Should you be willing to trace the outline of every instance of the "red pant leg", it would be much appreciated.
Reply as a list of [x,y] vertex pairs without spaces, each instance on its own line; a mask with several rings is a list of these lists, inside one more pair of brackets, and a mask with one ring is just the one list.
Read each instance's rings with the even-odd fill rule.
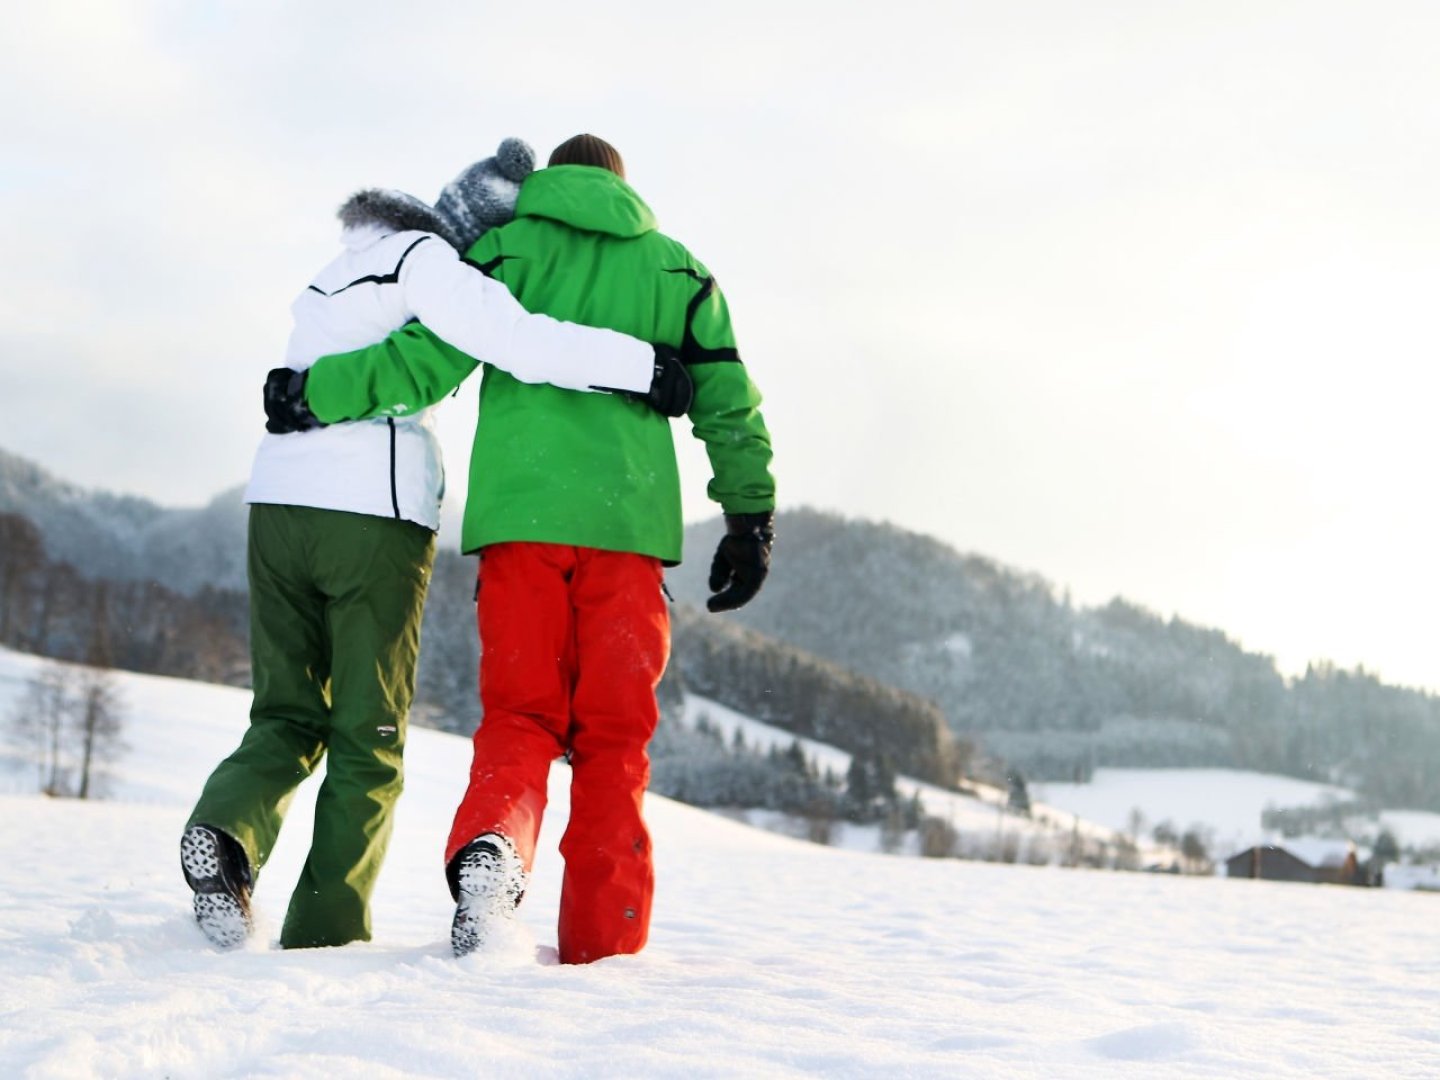
[[446,851],[447,866],[467,843],[483,833],[496,832],[509,838],[529,871],[547,799],[547,780],[551,762],[565,751],[569,722],[573,663],[573,626],[567,585],[575,560],[574,548],[532,543],[505,543],[484,548],[481,555],[478,618],[482,649],[480,691],[485,718],[475,736],[469,787],[457,811]]
[[559,927],[559,953],[562,963],[585,963],[613,954],[638,952],[646,943],[654,884],[650,839],[642,818],[642,800],[650,774],[646,748],[659,718],[655,691],[669,655],[669,618],[661,590],[661,567],[655,558],[580,548],[579,564],[570,590],[575,620],[577,677],[572,702],[570,742],[573,772],[570,821],[560,847],[565,860]]

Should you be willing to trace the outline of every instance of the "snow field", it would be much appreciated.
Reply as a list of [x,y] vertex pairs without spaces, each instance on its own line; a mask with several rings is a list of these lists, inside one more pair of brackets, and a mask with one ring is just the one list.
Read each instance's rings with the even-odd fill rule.
[[[759,831],[659,797],[648,802],[660,878],[648,951],[579,968],[554,964],[554,917],[561,871],[556,845],[567,810],[565,769],[557,767],[536,873],[513,940],[496,951],[456,961],[448,955],[449,898],[439,869],[440,849],[469,763],[466,740],[418,729],[410,732],[408,785],[376,903],[376,940],[339,949],[285,952],[270,948],[306,845],[314,780],[305,786],[255,896],[260,933],[239,953],[215,953],[193,927],[177,857],[178,834],[199,784],[244,727],[248,696],[237,691],[124,674],[131,745],[112,801],[83,803],[16,794],[0,796],[0,1013],[0,1074],[31,1077],[909,1077],[1432,1077],[1440,1073],[1439,907],[1425,894],[891,857],[815,846]],[[36,660],[0,651],[0,709]]]

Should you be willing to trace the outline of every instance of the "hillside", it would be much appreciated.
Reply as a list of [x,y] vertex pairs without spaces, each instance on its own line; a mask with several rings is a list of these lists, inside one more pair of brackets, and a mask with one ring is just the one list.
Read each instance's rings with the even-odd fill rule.
[[[652,941],[645,953],[572,969],[554,964],[554,917],[561,880],[556,844],[568,812],[565,768],[557,765],[537,866],[515,938],[495,953],[454,961],[445,947],[450,905],[437,858],[469,762],[465,741],[436,731],[412,731],[393,849],[376,898],[376,940],[335,950],[276,952],[272,940],[305,849],[316,780],[304,787],[255,895],[261,933],[239,954],[215,954],[191,925],[176,858],[177,837],[202,778],[244,729],[247,697],[242,691],[149,677],[121,676],[132,749],[115,768],[112,802],[88,803],[15,794],[0,796],[0,885],[7,902],[0,988],[0,1068],[6,1075],[138,1077],[488,1077],[593,1078],[968,1076],[983,1080],[1029,1075],[1117,1080],[1257,1076],[1428,1078],[1440,1070],[1434,1033],[1431,958],[1440,948],[1433,898],[1421,894],[889,857],[823,848],[769,835],[657,797],[646,799],[660,873]],[[0,650],[0,715],[37,661]]]
[[[936,703],[956,736],[1040,779],[1083,780],[1097,767],[1229,767],[1281,773],[1351,787],[1383,806],[1440,809],[1440,697],[1385,685],[1367,673],[1317,665],[1299,679],[1283,679],[1269,656],[1248,653],[1219,631],[1163,618],[1119,599],[1099,608],[1079,609],[1047,581],[891,526],[801,509],[779,515],[772,571],[757,601],[724,619]],[[708,521],[687,529],[688,562],[668,576],[678,600],[700,604],[718,523]]]
[[890,768],[950,788],[965,774],[972,762],[971,747],[956,741],[939,710],[929,701],[734,624],[688,605],[677,605],[672,618],[673,655],[667,678],[689,693],[707,696],[799,736],[821,740],[875,760],[884,760]]
[[[1119,598],[1100,608],[1081,609],[1045,580],[896,527],[802,509],[781,514],[773,572],[757,601],[731,616],[689,618],[707,594],[703,581],[719,524],[702,523],[687,530],[687,562],[666,575],[677,600],[676,672],[725,705],[755,710],[767,695],[809,709],[809,718],[769,716],[804,733],[832,718],[815,711],[864,698],[907,732],[902,754],[930,758],[936,780],[977,755],[999,778],[1013,769],[1032,779],[1082,781],[1099,768],[1234,768],[1278,773],[1351,788],[1380,808],[1440,809],[1440,697],[1385,685],[1368,673],[1319,664],[1296,680],[1280,676],[1271,657],[1246,652],[1221,631],[1158,616]],[[3,589],[29,591],[29,636],[5,630],[15,615],[0,610],[0,641],[72,658],[84,656],[88,610],[72,612],[74,629],[56,628],[43,618],[52,590],[89,604],[96,579],[126,583],[111,638],[139,657],[130,667],[243,682],[243,594],[217,583],[243,581],[244,513],[236,490],[200,510],[166,510],[138,500],[82,491],[11,455],[0,454],[0,516],[13,506],[37,524],[50,563],[70,567],[51,584],[0,565]],[[473,560],[442,551],[427,608],[417,721],[463,733],[476,722]],[[864,726],[845,721],[850,749],[863,750]],[[925,730],[936,720],[948,730],[948,749]],[[824,669],[832,685],[819,695],[812,676]],[[744,628],[752,636],[742,643],[724,627]]]

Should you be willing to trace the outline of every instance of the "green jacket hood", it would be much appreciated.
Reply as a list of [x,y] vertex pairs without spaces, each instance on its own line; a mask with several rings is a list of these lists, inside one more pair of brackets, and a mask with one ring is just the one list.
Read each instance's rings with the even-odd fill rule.
[[623,179],[606,169],[582,165],[556,165],[532,173],[522,184],[516,208],[516,218],[535,217],[551,219],[577,229],[625,238],[634,238],[656,230],[657,222],[654,214],[645,202]]

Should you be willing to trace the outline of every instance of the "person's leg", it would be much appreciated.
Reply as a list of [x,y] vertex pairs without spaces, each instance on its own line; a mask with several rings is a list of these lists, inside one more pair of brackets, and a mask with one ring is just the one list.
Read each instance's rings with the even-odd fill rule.
[[392,834],[394,806],[403,786],[402,759],[408,713],[414,694],[423,607],[434,556],[435,534],[411,522],[329,511],[315,511],[312,555],[317,583],[327,597],[326,626],[331,648],[331,704],[328,765],[316,802],[313,840],[282,927],[282,948],[338,945],[371,938],[369,901]]
[[559,924],[559,951],[561,963],[585,963],[613,954],[639,952],[647,941],[654,878],[649,835],[642,818],[642,800],[650,775],[646,748],[659,718],[655,691],[669,656],[669,615],[661,590],[662,571],[657,560],[634,554],[584,550],[570,591],[576,618],[577,679],[572,704],[571,748],[573,773],[570,821],[560,845],[565,864]]
[[474,737],[470,784],[455,817],[445,856],[452,894],[457,890],[453,864],[458,852],[479,835],[495,833],[507,838],[529,872],[547,799],[547,780],[551,763],[564,752],[569,721],[573,650],[568,581],[574,566],[574,548],[538,543],[504,543],[485,548],[481,555],[478,618],[482,649],[480,684],[484,718]]
[[211,774],[186,825],[211,825],[237,841],[245,853],[252,881],[269,858],[296,787],[316,768],[324,753],[328,719],[329,648],[324,620],[324,598],[316,589],[308,571],[305,514],[295,507],[257,505],[250,509],[248,563],[253,696],[250,725],[237,749]]

